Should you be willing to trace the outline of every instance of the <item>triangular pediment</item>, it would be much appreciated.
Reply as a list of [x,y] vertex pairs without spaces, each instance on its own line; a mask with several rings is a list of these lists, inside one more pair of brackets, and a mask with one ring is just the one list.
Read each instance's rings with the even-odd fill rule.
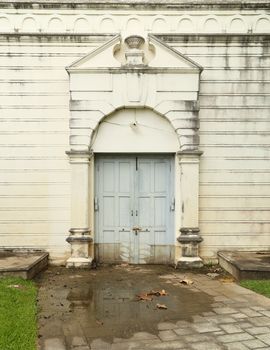
[[157,38],[156,36],[149,34],[149,44],[154,46],[155,50],[155,55],[153,59],[149,63],[149,67],[158,68],[165,68],[186,69],[200,71],[202,71],[202,67],[192,60],[185,55],[181,54],[180,52],[176,50]]
[[120,34],[107,41],[107,42],[96,49],[95,49],[85,56],[74,62],[66,69],[69,70],[82,70],[86,69],[105,68],[117,68],[121,67],[121,63],[115,59],[114,54],[115,47],[120,44],[121,40]]
[[142,64],[131,63],[126,61],[126,53],[127,46],[123,40],[122,42],[120,34],[114,37],[82,58],[72,63],[67,69],[69,71],[76,71],[98,69],[114,69],[128,70],[133,69],[142,70],[151,69],[149,70],[162,69],[187,70],[199,73],[202,69],[202,67],[183,54],[168,45],[153,35],[149,34],[148,39],[141,49],[141,51],[144,51]]

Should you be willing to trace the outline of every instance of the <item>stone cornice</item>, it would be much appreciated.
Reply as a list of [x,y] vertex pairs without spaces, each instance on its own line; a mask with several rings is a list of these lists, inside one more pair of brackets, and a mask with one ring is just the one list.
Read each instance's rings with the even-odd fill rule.
[[195,158],[199,158],[203,153],[202,151],[196,150],[182,150],[184,151],[179,151],[178,150],[177,155],[179,158],[186,157]]
[[198,68],[199,69],[193,68],[166,68],[168,67],[161,68],[157,67],[139,66],[121,66],[123,67],[109,68],[104,67],[98,68],[86,68],[80,69],[66,68],[66,70],[70,73],[79,73],[77,74],[86,73],[104,73],[119,74],[134,73],[155,74],[160,73],[164,73],[168,74],[169,73],[173,74],[176,73],[187,74],[202,71]]
[[237,34],[233,33],[219,33],[221,34],[215,33],[193,33],[183,34],[173,33],[171,34],[165,33],[163,34],[156,34],[156,38],[157,37],[162,40],[168,44],[185,43],[191,42],[210,43],[208,42],[215,43],[227,43],[225,44],[243,42],[247,43],[270,42],[270,33],[241,33]]
[[238,10],[253,9],[270,9],[270,2],[266,0],[246,0],[248,1],[240,0],[207,0],[209,1],[199,0],[195,1],[191,0],[182,1],[176,0],[171,0],[167,1],[165,0],[149,1],[143,0],[130,1],[126,0],[122,1],[110,0],[93,1],[85,0],[61,0],[63,1],[51,0],[46,1],[42,0],[19,0],[15,1],[5,0],[0,2],[0,8],[19,9],[65,9],[126,9],[130,10],[130,7],[137,10],[154,9],[174,10],[179,9],[199,10],[223,9],[227,10],[232,9]]
[[69,161],[71,164],[74,163],[79,163],[88,164],[90,161],[93,155],[93,153],[92,151],[82,150],[69,150],[71,151],[66,151],[66,153],[69,157]]
[[[7,40],[10,42],[35,42],[40,43],[57,42],[64,43],[62,42],[85,43],[102,43],[114,37],[116,34],[106,34],[64,33],[0,33],[0,42],[6,42]],[[166,33],[162,34],[156,34],[157,37],[168,44],[172,44],[192,42],[209,43],[243,43],[270,43],[270,33],[262,34],[247,34],[243,33],[235,34],[217,34],[213,33],[207,34],[181,34],[173,33],[169,34]]]

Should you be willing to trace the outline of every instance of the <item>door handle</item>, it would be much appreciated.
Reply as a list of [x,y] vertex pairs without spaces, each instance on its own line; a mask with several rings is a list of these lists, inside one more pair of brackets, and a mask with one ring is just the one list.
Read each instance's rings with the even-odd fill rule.
[[139,231],[143,230],[139,227],[136,226],[132,228],[132,229],[137,237],[138,234],[138,230]]
[[171,202],[170,209],[170,211],[174,211],[175,209],[175,198],[173,198]]
[[143,229],[141,228],[136,226],[131,229],[134,231],[140,231]]
[[99,202],[97,197],[95,197],[94,200],[94,211],[98,211],[99,209]]

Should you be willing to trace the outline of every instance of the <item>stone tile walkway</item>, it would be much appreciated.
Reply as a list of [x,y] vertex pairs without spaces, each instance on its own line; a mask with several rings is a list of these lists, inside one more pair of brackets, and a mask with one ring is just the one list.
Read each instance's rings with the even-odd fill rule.
[[[40,350],[156,350],[160,349],[203,350],[233,350],[270,349],[270,300],[241,287],[235,283],[225,283],[202,274],[185,273],[165,267],[160,268],[154,267],[112,267],[94,271],[51,270],[39,281],[40,287],[39,300],[41,311],[39,322],[40,326]],[[148,291],[152,288],[164,288],[169,295],[162,297],[153,297],[153,301],[135,301],[136,292]],[[168,310],[160,310],[155,307],[158,302],[168,306]],[[187,277],[194,284],[186,285],[180,282]]]

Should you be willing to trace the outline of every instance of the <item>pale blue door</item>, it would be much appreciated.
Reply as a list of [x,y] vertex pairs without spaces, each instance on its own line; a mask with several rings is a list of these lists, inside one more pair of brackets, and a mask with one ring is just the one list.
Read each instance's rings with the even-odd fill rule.
[[125,262],[138,264],[149,263],[169,263],[173,261],[174,249],[173,216],[174,211],[173,184],[173,157],[168,155],[156,156],[137,156],[133,155],[127,156],[96,156],[95,185],[95,232],[96,256],[100,262]]

